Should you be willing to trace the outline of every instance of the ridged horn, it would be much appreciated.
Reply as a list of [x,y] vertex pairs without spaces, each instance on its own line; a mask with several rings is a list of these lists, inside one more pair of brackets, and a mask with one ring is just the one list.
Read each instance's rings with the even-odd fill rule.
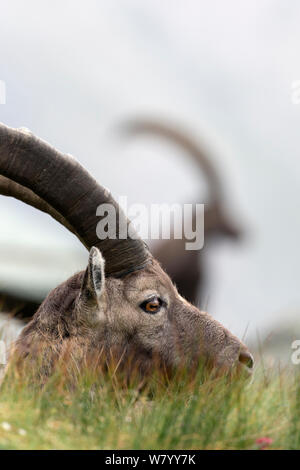
[[[129,227],[130,222],[109,192],[100,185],[96,181],[72,156],[63,154],[25,129],[16,129],[10,128],[0,123],[0,176],[0,193],[14,197],[35,207],[49,214],[75,234],[89,250],[93,245],[100,249],[106,262],[106,276],[119,277],[142,268],[149,262],[150,255],[146,246],[130,225],[130,236],[124,239],[119,236],[119,227]],[[116,239],[108,238],[101,240],[97,237],[96,228],[98,223],[101,219],[96,214],[97,208],[103,204],[109,204],[114,207],[116,214]]]

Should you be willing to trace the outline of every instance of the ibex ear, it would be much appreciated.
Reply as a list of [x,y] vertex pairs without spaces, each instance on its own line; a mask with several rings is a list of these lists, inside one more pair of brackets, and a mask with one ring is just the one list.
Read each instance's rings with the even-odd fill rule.
[[104,275],[105,262],[100,252],[96,247],[92,247],[90,251],[89,257],[88,264],[83,280],[81,290],[81,298],[88,302],[94,302],[98,303],[102,294],[104,290],[105,284],[105,273]]

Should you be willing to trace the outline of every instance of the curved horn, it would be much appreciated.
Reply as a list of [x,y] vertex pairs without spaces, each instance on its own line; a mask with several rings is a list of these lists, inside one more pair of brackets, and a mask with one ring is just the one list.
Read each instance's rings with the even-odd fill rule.
[[209,158],[209,153],[200,147],[198,142],[196,141],[185,131],[180,130],[178,126],[166,123],[159,119],[152,118],[137,118],[126,123],[121,126],[121,131],[125,131],[127,135],[132,136],[144,134],[158,136],[173,142],[182,148],[198,165],[206,177],[208,183],[209,197],[209,201],[205,208],[205,231],[216,231],[235,239],[240,238],[241,234],[241,230],[230,219],[227,215],[223,205],[224,199],[223,187],[217,171]]
[[178,126],[173,126],[160,120],[143,118],[137,119],[128,122],[120,128],[130,135],[149,134],[155,135],[163,138],[175,143],[188,153],[201,169],[206,177],[209,184],[210,198],[210,203],[216,203],[223,200],[221,192],[222,185],[220,179],[214,167],[207,156],[205,152],[193,138],[187,133],[180,130]]
[[[106,275],[118,277],[142,268],[149,262],[150,255],[144,243],[137,235],[130,225],[130,236],[124,239],[120,237],[119,228],[125,226],[128,230],[130,223],[119,206],[108,191],[98,184],[86,170],[73,157],[61,153],[25,129],[12,129],[0,123],[0,174],[4,177],[1,181],[1,186],[5,195],[11,195],[49,214],[78,236],[84,245],[89,249],[94,245],[100,249],[106,261]],[[101,240],[97,237],[96,228],[100,219],[96,215],[96,210],[102,204],[110,204],[116,211],[116,239],[108,238]]]
[[56,220],[63,225],[70,231],[75,234],[79,237],[75,232],[73,227],[67,222],[65,218],[60,215],[56,210],[45,201],[38,196],[29,189],[1,175],[0,176],[0,195],[2,195],[15,198],[35,208],[52,216]]

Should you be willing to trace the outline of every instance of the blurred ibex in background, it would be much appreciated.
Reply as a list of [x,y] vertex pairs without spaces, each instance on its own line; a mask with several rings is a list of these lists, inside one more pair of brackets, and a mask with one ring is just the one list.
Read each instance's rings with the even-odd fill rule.
[[[205,221],[204,226],[205,246],[211,238],[226,237],[236,241],[241,235],[240,229],[231,221],[224,208],[224,195],[223,186],[217,172],[206,151],[186,132],[179,127],[157,119],[148,119],[138,118],[121,125],[121,132],[130,137],[137,137],[143,135],[153,136],[165,139],[180,147],[186,154],[196,162],[205,177],[209,192],[208,202],[205,206]],[[201,250],[186,250],[186,238],[174,239],[168,240],[163,240],[153,248],[153,255],[159,261],[163,268],[169,275],[181,294],[189,301],[194,304],[201,302],[206,280],[206,273],[204,257],[205,247]],[[192,226],[196,227],[195,219]]]
[[[119,226],[129,227],[130,223],[110,193],[96,182],[84,168],[71,156],[62,154],[24,129],[15,130],[0,124],[0,156],[1,192],[7,196],[12,196],[49,214],[75,234],[90,252],[87,269],[75,275],[52,291],[42,304],[15,344],[11,358],[17,358],[20,365],[32,364],[33,368],[41,361],[40,373],[48,377],[58,360],[70,354],[81,364],[88,356],[100,354],[109,358],[114,354],[121,365],[128,359],[137,366],[142,375],[149,374],[157,363],[165,369],[172,370],[183,364],[189,367],[204,360],[222,370],[250,370],[253,365],[252,356],[242,342],[206,313],[201,311],[181,297],[169,278],[143,242],[133,230],[124,239],[119,236]],[[117,237],[100,240],[95,232],[100,219],[96,214],[97,207],[107,203],[114,208],[117,216]]]

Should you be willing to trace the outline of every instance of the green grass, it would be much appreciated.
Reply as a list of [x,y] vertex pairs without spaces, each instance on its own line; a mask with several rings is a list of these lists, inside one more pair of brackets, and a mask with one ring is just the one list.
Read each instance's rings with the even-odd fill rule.
[[137,393],[135,386],[124,386],[114,375],[97,377],[90,373],[77,376],[77,387],[72,386],[58,373],[44,388],[32,386],[29,378],[26,384],[16,377],[8,376],[0,390],[0,449],[258,449],[256,440],[263,437],[271,438],[272,442],[268,448],[283,449],[300,449],[300,374],[296,367],[291,371],[273,370],[266,372],[259,365],[251,382],[231,381],[221,378],[203,380],[202,373],[191,383],[183,378],[174,380],[169,386],[160,384],[156,378],[141,392]]

